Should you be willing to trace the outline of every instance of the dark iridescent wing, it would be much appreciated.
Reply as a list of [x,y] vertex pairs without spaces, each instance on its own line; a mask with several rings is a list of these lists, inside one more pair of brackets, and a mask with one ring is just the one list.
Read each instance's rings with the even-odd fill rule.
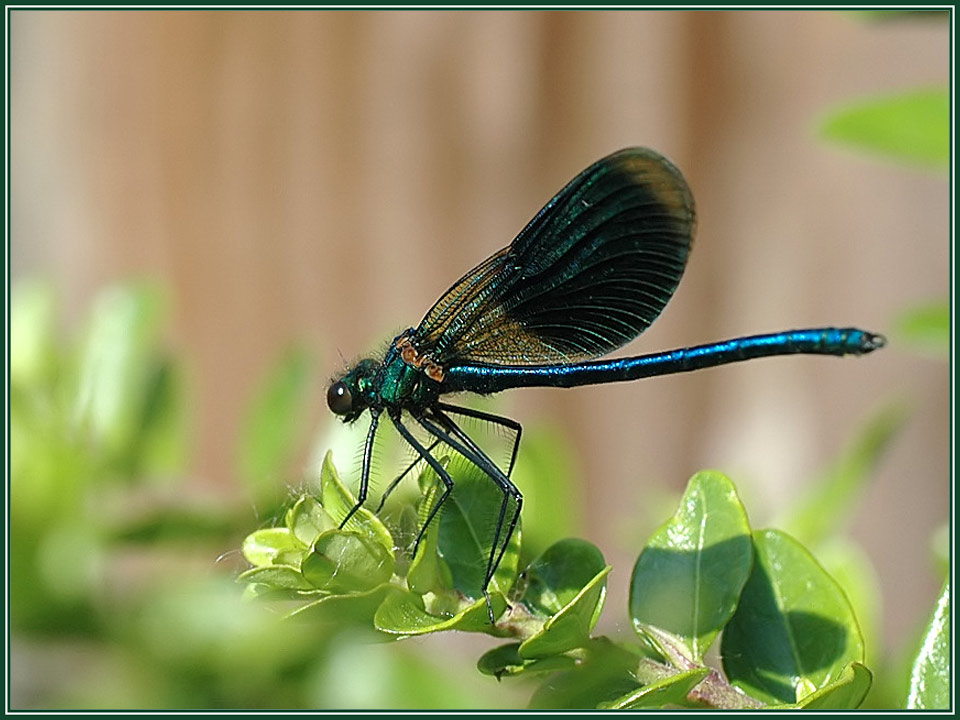
[[575,177],[530,222],[509,246],[499,251],[464,276],[440,298],[416,329],[416,345],[444,368],[469,363],[532,365],[579,361],[603,355],[627,343],[648,327],[663,309],[679,283],[691,247],[695,221],[693,198],[680,172],[667,159],[647,148],[630,148],[601,159]]

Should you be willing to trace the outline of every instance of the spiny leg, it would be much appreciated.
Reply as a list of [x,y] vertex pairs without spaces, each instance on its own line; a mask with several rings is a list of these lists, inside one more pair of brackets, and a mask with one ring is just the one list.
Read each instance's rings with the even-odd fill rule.
[[365,442],[363,456],[360,482],[358,490],[357,502],[344,518],[339,527],[342,529],[363,504],[367,496],[369,481],[373,448],[379,420],[379,411],[375,412],[371,409],[371,421]]
[[[523,427],[516,421],[510,418],[466,407],[453,405],[448,403],[438,402],[436,407],[448,414],[454,414],[490,422],[505,428],[512,433],[512,447],[506,477],[511,477],[517,456]],[[498,557],[492,564],[491,577],[493,572],[499,565],[519,518],[520,512],[519,507],[513,517]],[[444,424],[448,422],[452,425],[449,429],[466,442],[472,445],[477,452],[481,452],[479,448],[472,440],[452,419],[447,416],[440,421]],[[517,489],[515,496],[522,504],[522,497]],[[516,490],[515,486],[511,481],[510,485]],[[444,416],[444,412],[436,415]]]
[[[429,524],[453,489],[454,483],[448,472],[415,437],[401,421],[399,415],[390,414],[390,417],[399,433],[430,466],[437,474],[445,486],[440,498],[431,510],[417,536],[414,547],[412,557],[416,557],[417,550]],[[439,440],[430,447],[432,447],[439,443]]]
[[[502,476],[502,484],[495,474],[481,465],[481,469],[485,469],[487,473],[500,487],[504,494],[500,512],[486,578],[486,583],[490,582],[496,569],[500,563],[515,529],[520,516],[523,498],[519,490],[509,477],[509,471],[506,476]],[[463,430],[448,416],[438,410],[434,410],[434,415],[439,422],[466,444],[483,460],[487,462],[494,470],[498,470],[489,458]],[[516,500],[517,506],[496,558],[492,557],[498,545],[508,502],[510,495]],[[518,446],[520,427],[515,421],[497,416],[490,416],[517,426],[516,443],[514,447],[514,457]]]
[[[408,466],[398,477],[394,479],[386,489],[383,494],[376,510],[376,514],[380,512],[387,498],[402,480],[423,458],[418,458],[408,465]],[[434,440],[426,449],[429,454],[435,447],[440,444],[440,440]]]
[[[488,587],[497,566],[502,559],[519,516],[522,503],[522,496],[518,489],[476,444],[447,416],[435,409],[432,414],[446,429],[442,429],[425,416],[416,418],[427,431],[447,444],[487,474],[498,486],[503,496],[493,541],[482,588],[482,592],[486,600],[491,623],[495,623],[492,605],[488,591]],[[507,505],[511,495],[518,505],[510,525],[510,529],[498,553],[497,551],[503,527]],[[431,513],[431,518],[439,508],[439,502]],[[451,431],[458,439],[451,437]]]
[[523,427],[513,419],[465,407],[442,402],[438,402],[437,407],[447,413],[453,413],[489,422],[506,428],[513,433],[513,442],[510,460],[506,475],[509,479],[512,474],[518,451]]

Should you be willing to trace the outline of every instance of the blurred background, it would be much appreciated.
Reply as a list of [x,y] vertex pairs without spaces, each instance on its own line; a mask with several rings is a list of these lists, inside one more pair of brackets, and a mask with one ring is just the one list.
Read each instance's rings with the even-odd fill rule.
[[[949,372],[945,339],[951,240],[947,164],[921,156],[893,157],[843,141],[831,117],[860,102],[919,90],[945,93],[949,79],[950,17],[936,14],[891,16],[833,12],[205,12],[165,11],[77,12],[10,12],[10,257],[14,299],[12,355],[12,706],[506,707],[524,704],[529,688],[478,675],[472,664],[493,639],[437,636],[386,646],[318,639],[312,649],[258,635],[190,592],[240,593],[215,584],[243,566],[234,552],[244,535],[269,520],[270,506],[312,474],[325,447],[350,448],[333,457],[349,476],[355,452],[325,407],[328,378],[414,324],[456,278],[508,242],[555,192],[592,161],[626,145],[647,145],[665,154],[685,173],[698,204],[698,235],[684,281],[658,322],[619,355],[651,352],[754,333],[821,325],[857,326],[889,335],[890,346],[863,359],[780,358],[628,384],[579,389],[515,391],[485,405],[524,424],[531,448],[554,472],[524,510],[526,527],[549,515],[553,534],[583,536],[598,545],[614,568],[599,632],[628,637],[626,596],[632,564],[650,532],[668,517],[688,478],[700,468],[721,468],[738,484],[755,528],[771,524],[805,499],[817,480],[855,465],[841,514],[844,534],[867,560],[877,664],[894,663],[926,620],[943,579],[950,497]],[[251,420],[279,382],[297,412]],[[251,438],[274,433],[273,465],[250,458]],[[134,414],[150,431],[131,440],[124,402],[144,397]],[[415,686],[408,675],[444,672],[456,682]],[[78,436],[77,417],[103,434]],[[210,617],[177,614],[201,604]],[[47,387],[43,402],[24,388]]]

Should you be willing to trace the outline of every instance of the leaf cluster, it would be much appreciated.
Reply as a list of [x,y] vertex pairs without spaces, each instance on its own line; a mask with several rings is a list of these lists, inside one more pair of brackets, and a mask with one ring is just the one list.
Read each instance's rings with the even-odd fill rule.
[[[629,643],[591,635],[606,600],[606,579],[611,569],[598,549],[582,539],[561,539],[521,569],[520,532],[513,538],[490,589],[497,622],[491,625],[479,588],[488,546],[482,541],[484,504],[496,507],[500,494],[480,473],[458,472],[450,512],[440,513],[410,561],[394,542],[394,535],[376,515],[361,508],[342,529],[338,526],[355,501],[326,455],[316,495],[302,494],[286,512],[281,526],[257,530],[244,541],[243,554],[254,567],[240,576],[248,595],[282,604],[288,620],[332,629],[350,625],[374,628],[383,640],[454,630],[483,633],[508,640],[480,657],[477,669],[498,679],[524,677],[537,679],[531,708],[614,708],[711,707],[732,709],[769,707],[856,708],[865,698],[873,676],[865,664],[864,640],[852,606],[841,586],[794,537],[775,529],[752,529],[732,481],[716,471],[699,472],[690,481],[674,515],[654,533],[639,554],[632,575],[628,608],[637,641]],[[424,503],[429,503],[438,482],[429,468],[420,477]]]

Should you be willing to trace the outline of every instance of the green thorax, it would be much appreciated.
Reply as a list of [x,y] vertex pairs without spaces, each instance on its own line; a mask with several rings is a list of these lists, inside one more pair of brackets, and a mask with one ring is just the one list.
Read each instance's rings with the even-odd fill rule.
[[430,379],[422,369],[410,365],[404,361],[396,347],[391,346],[375,379],[373,391],[382,405],[413,410],[423,409],[435,402],[439,396],[439,383]]

